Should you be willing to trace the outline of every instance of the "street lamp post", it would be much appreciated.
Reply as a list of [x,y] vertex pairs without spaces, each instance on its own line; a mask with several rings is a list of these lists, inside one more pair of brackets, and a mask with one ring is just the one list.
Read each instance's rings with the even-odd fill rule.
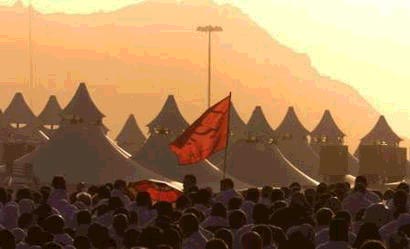
[[199,26],[197,29],[197,31],[202,32],[207,32],[208,34],[208,108],[210,107],[211,103],[211,33],[214,32],[221,32],[223,31],[222,27],[218,26],[213,26],[209,25],[207,26]]

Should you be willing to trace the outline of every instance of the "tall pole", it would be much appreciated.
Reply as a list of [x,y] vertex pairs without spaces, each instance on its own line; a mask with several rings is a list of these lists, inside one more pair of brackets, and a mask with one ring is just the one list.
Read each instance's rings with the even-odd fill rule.
[[201,26],[197,28],[197,31],[203,32],[207,32],[208,34],[208,83],[207,102],[207,107],[210,108],[211,104],[211,44],[212,32],[220,32],[224,30],[222,28],[218,26],[213,26],[209,25],[207,26]]
[[208,109],[210,108],[211,104],[211,37],[212,31],[209,31],[208,34],[209,34],[208,36],[209,40],[208,45]]
[[227,178],[226,177],[227,166],[228,158],[229,141],[231,133],[230,130],[230,117],[232,104],[231,99],[231,91],[229,94],[229,106],[227,116],[228,114],[227,120],[228,118],[227,127],[227,136],[224,153],[224,157],[223,174],[223,179]]
[[32,11],[31,0],[29,0],[28,4],[29,18],[29,39],[28,43],[29,47],[29,88],[34,88],[33,75],[33,65],[32,42]]

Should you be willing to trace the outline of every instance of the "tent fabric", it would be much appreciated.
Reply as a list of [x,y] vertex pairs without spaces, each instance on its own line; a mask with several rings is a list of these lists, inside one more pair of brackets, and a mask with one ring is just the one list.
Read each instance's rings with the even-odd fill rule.
[[[215,190],[219,190],[219,185],[222,178],[222,172],[216,167],[206,161],[191,165],[185,165],[183,166],[179,165],[176,155],[168,148],[171,141],[169,137],[165,135],[154,134],[149,137],[144,145],[132,158],[143,166],[151,170],[172,180],[181,181],[186,174],[194,174],[197,178],[198,185],[203,187],[210,186]],[[249,187],[250,185],[242,182],[237,179],[233,179],[236,187]]]
[[[245,123],[239,115],[236,109],[232,103],[231,102],[230,117],[230,135],[228,143],[228,151],[230,146],[232,146],[235,142],[239,140],[244,139],[247,137],[247,127]],[[225,155],[225,151],[221,151],[214,154],[208,158],[210,162],[211,162],[219,168],[222,169],[223,167],[223,163]],[[229,157],[228,155],[228,159],[229,161]]]
[[139,127],[133,114],[130,114],[123,127],[118,135],[117,134],[116,140],[119,146],[121,147],[132,154],[136,153],[142,146],[145,142],[146,138]]
[[392,129],[384,116],[380,116],[380,117],[375,125],[369,133],[361,139],[361,144],[373,144],[379,141],[381,141],[385,142],[389,145],[395,145],[402,141],[402,137],[401,139]]
[[249,136],[253,136],[259,138],[261,138],[266,141],[275,137],[275,132],[271,127],[268,122],[260,106],[256,106],[247,124],[247,131]]
[[328,138],[336,138],[337,142],[337,138],[344,137],[345,135],[342,130],[338,127],[333,118],[329,110],[326,110],[323,115],[322,118],[318,124],[312,132],[311,131],[311,136],[320,138],[321,136],[325,136]]
[[294,137],[298,137],[303,138],[309,135],[310,133],[303,125],[300,121],[295,112],[294,107],[290,106],[292,107],[289,107],[287,112],[283,120],[280,124],[275,130],[277,135],[280,137],[291,135]]
[[41,182],[50,182],[55,175],[64,175],[68,181],[73,183],[83,181],[93,184],[100,184],[119,179],[123,179],[129,181],[134,181],[146,179],[155,179],[168,181],[168,179],[140,166],[138,163],[134,162],[112,145],[109,139],[103,133],[99,126],[79,124],[77,125],[66,126],[57,131],[48,143],[40,146],[35,150],[29,154],[24,156],[14,163],[18,165],[32,164],[33,166],[35,175],[39,178]]
[[23,96],[21,92],[17,92],[14,96],[7,108],[5,110],[3,116],[6,122],[10,124],[10,123],[14,123],[27,124],[32,122],[37,119],[36,118],[36,117],[28,105]]
[[[358,171],[360,166],[358,158],[354,156],[349,152],[348,157],[348,174],[353,176],[357,176],[358,175]],[[311,147],[313,148],[317,155],[320,155],[320,144],[312,144]]]
[[55,95],[51,95],[45,106],[41,112],[38,117],[42,125],[58,125],[61,121],[62,117],[61,116],[62,109]]
[[287,140],[285,141],[281,141],[278,146],[280,150],[283,154],[290,162],[307,175],[315,179],[319,179],[319,173],[320,157],[308,143],[295,140]]
[[80,84],[71,100],[68,105],[64,108],[62,112],[62,116],[66,119],[72,119],[76,117],[81,119],[85,122],[92,123],[101,121],[105,117],[103,113],[99,110],[91,98],[85,83],[80,83]]
[[246,140],[236,142],[231,148],[230,151],[231,156],[228,165],[228,172],[238,178],[257,186],[271,185],[278,186],[287,186],[293,182],[297,182],[304,186],[314,186],[319,183],[305,174],[289,161],[285,157],[276,145],[257,142],[250,142]]
[[186,129],[189,125],[182,115],[180,111],[173,95],[169,95],[163,107],[157,116],[147,125],[151,134],[155,133],[155,129],[162,128],[169,129],[173,134],[178,135],[182,133],[184,129]]

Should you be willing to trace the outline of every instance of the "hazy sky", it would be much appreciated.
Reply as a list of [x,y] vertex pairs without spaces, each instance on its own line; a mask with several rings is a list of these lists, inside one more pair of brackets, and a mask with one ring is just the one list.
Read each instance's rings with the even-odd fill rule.
[[[400,135],[410,137],[410,131],[410,81],[410,30],[407,26],[410,22],[410,0],[215,0],[221,3],[232,3],[239,7],[273,35],[280,42],[300,52],[308,53],[315,67],[323,74],[342,80],[358,89],[378,110],[387,116],[394,129],[398,130]],[[138,2],[138,0],[32,0],[37,9],[44,12],[64,12],[87,13],[101,10],[108,11]],[[12,4],[16,0],[0,0],[0,4]]]

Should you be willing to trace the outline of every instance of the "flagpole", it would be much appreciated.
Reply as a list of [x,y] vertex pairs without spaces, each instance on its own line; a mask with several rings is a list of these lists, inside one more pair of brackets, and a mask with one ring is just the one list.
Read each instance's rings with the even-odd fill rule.
[[224,160],[223,175],[223,179],[227,178],[226,177],[227,164],[228,158],[228,149],[229,145],[230,131],[230,115],[232,103],[231,100],[231,91],[229,94],[229,102],[228,115],[227,120],[228,118],[227,125],[227,136],[225,149],[224,154]]

